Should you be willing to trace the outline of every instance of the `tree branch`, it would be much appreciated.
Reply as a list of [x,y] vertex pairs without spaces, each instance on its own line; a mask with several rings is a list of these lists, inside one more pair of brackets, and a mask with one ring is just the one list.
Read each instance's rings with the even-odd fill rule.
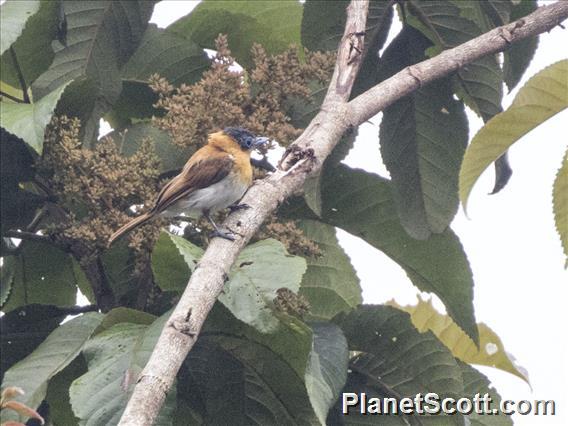
[[390,104],[417,89],[419,85],[447,75],[477,58],[505,49],[509,44],[551,29],[568,17],[568,2],[560,2],[540,8],[532,14],[514,23],[501,27],[426,61],[408,68],[347,103],[362,58],[359,52],[367,15],[368,1],[353,0],[349,6],[345,32],[339,48],[335,71],[321,110],[303,133],[285,153],[276,172],[252,186],[242,199],[252,208],[229,215],[224,225],[239,233],[235,242],[214,238],[194,271],[178,304],[166,324],[147,364],[140,376],[121,419],[119,425],[151,425],[155,419],[183,361],[195,343],[205,319],[223,288],[230,269],[238,255],[265,220],[286,198],[301,191],[306,178],[321,169],[323,162],[338,142],[345,131],[364,122]]
[[551,30],[568,17],[568,1],[559,1],[539,8],[534,12],[519,20],[504,26],[496,28],[484,34],[454,48],[446,50],[433,58],[411,66],[404,69],[390,78],[380,83],[351,101],[348,106],[349,121],[355,124],[364,122],[386,108],[398,99],[407,95],[427,83],[445,76],[482,57],[500,52],[507,49],[511,44],[532,36]]

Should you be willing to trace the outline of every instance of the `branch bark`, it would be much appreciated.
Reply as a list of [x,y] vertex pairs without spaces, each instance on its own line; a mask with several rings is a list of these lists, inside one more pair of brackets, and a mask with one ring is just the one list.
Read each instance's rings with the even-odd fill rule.
[[345,131],[362,123],[396,101],[426,83],[449,74],[478,58],[506,49],[510,44],[552,29],[568,16],[568,2],[561,1],[541,8],[521,20],[496,29],[426,61],[409,67],[348,102],[352,86],[362,59],[360,54],[369,0],[353,0],[348,9],[345,32],[339,47],[336,67],[322,108],[303,133],[285,153],[276,172],[252,186],[242,200],[253,208],[230,214],[224,225],[240,235],[234,242],[217,238],[213,239],[195,270],[178,304],[166,324],[147,364],[140,376],[119,425],[151,425],[155,419],[183,361],[195,343],[205,319],[223,288],[229,272],[238,255],[268,216],[288,197],[301,191],[306,178],[320,170],[324,161],[338,142]]

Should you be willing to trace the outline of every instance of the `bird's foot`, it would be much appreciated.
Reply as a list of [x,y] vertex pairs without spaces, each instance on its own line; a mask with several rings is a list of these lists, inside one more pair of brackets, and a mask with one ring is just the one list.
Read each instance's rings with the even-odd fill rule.
[[228,206],[228,208],[230,211],[232,213],[236,211],[247,209],[251,208],[248,204],[244,203],[240,204],[235,204]]
[[217,237],[233,241],[235,240],[234,233],[231,231],[223,231],[219,229],[215,229],[209,236],[211,239]]

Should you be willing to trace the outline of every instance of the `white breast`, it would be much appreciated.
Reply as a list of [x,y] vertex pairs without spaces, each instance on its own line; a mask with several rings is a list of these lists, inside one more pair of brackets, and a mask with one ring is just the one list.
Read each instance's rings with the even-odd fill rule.
[[161,214],[166,217],[176,216],[182,213],[186,214],[192,217],[197,217],[204,211],[214,212],[225,208],[235,203],[240,200],[248,188],[247,184],[242,182],[241,179],[235,179],[231,174],[220,181],[206,188],[196,190],[187,197],[178,201]]

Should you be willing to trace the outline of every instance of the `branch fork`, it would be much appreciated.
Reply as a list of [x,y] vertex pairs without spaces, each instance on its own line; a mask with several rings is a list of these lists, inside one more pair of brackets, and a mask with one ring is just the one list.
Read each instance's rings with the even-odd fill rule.
[[[365,28],[369,0],[353,0],[347,10],[347,21],[334,72],[321,110],[279,162],[279,170],[251,187],[241,202],[248,204],[251,208],[228,217],[223,226],[237,226],[244,235],[233,242],[214,238],[193,273],[186,288],[159,339],[150,358],[137,383],[121,419],[118,425],[151,425],[155,420],[180,367],[194,344],[209,312],[223,288],[230,269],[239,254],[266,219],[285,199],[301,190],[308,175],[319,172],[324,161],[347,130],[365,122],[388,106],[417,89],[417,85],[424,84],[447,75],[479,58],[505,50],[510,44],[552,29],[568,17],[568,1],[561,1],[541,7],[531,14],[516,22],[493,30],[452,49],[446,50],[437,56],[405,69],[349,101],[351,90],[361,62],[362,55],[354,54],[350,34],[362,33]],[[291,151],[307,152],[311,148],[313,160],[295,158]],[[356,40],[363,40],[361,34]],[[356,44],[358,50],[363,45]]]

